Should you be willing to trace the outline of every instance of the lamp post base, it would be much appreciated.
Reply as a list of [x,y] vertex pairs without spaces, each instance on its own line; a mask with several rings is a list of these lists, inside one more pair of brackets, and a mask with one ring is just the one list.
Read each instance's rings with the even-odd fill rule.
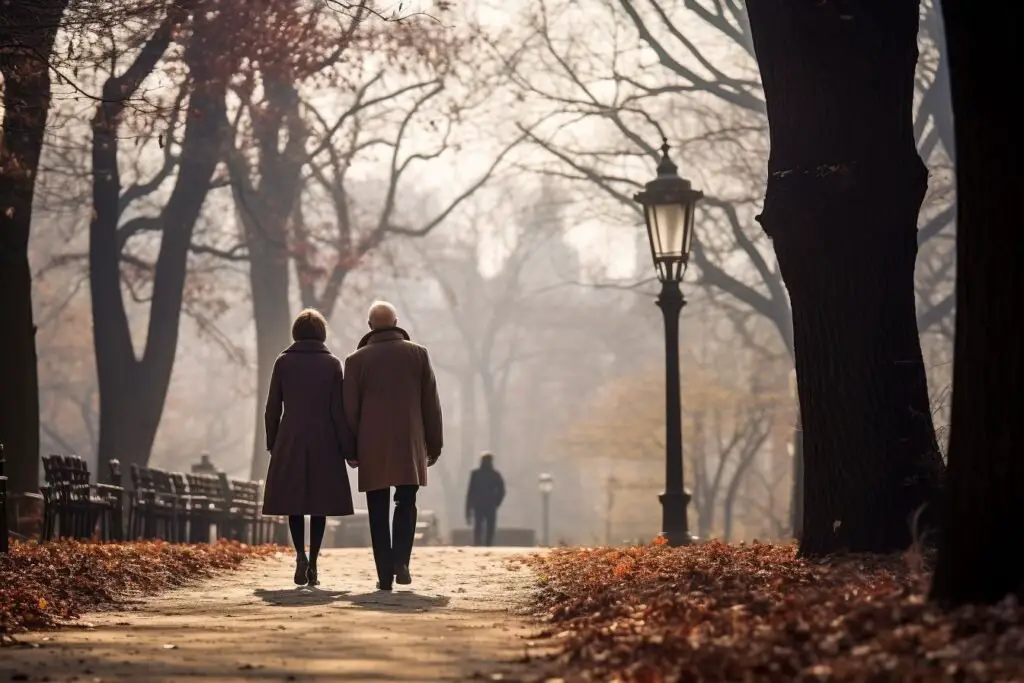
[[684,492],[678,492],[670,493],[666,492],[658,496],[663,508],[663,528],[662,535],[671,547],[677,547],[691,544],[694,540],[688,531],[687,508],[691,496]]

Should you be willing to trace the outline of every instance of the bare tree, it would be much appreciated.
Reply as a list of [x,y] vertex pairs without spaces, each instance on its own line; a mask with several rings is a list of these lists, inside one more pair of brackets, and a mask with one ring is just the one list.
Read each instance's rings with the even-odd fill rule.
[[[531,393],[530,387],[515,384],[523,379],[524,364],[560,356],[564,349],[548,342],[556,319],[581,320],[573,299],[564,292],[577,272],[557,272],[562,265],[573,271],[575,264],[559,263],[569,250],[563,241],[562,199],[554,188],[545,188],[523,209],[511,206],[507,195],[493,203],[481,201],[468,206],[453,221],[459,236],[441,235],[417,247],[419,267],[427,281],[438,288],[441,317],[449,320],[444,336],[435,329],[427,333],[437,368],[454,376],[458,383],[460,448],[456,459],[447,459],[440,471],[449,507],[448,514],[454,518],[460,511],[458,495],[481,447],[502,455],[511,452],[506,426],[513,418],[512,396],[517,389]],[[483,273],[481,243],[504,244],[496,272]],[[440,316],[420,302],[415,313],[412,306],[403,306],[412,322]],[[503,227],[494,223],[495,215],[511,215],[512,227]],[[485,420],[477,419],[481,406]],[[482,421],[487,431],[478,428]]]
[[0,143],[0,326],[4,331],[0,345],[0,374],[4,379],[4,389],[0,395],[0,443],[4,443],[10,467],[8,471],[12,493],[38,491],[39,403],[31,276],[28,259],[28,245],[35,185],[51,97],[50,61],[57,32],[68,0],[49,0],[42,2],[18,1],[6,3],[0,23],[0,73],[3,79],[3,119]]
[[[796,360],[805,450],[805,508],[801,552],[810,556],[840,551],[887,552],[905,549],[911,540],[910,516],[924,504],[930,518],[943,468],[931,416],[925,371],[916,321],[913,281],[917,250],[917,219],[927,185],[927,172],[917,150],[912,117],[913,79],[917,54],[918,3],[908,2],[860,9],[861,20],[851,21],[837,5],[799,8],[770,0],[749,3],[758,60],[769,105],[772,139],[767,195],[760,221],[771,238],[793,303]],[[869,265],[849,258],[870,249],[873,256]]]
[[736,506],[742,483],[759,456],[772,428],[774,403],[755,397],[751,400],[735,400],[731,406],[723,406],[720,401],[708,405],[697,398],[700,407],[690,413],[693,426],[693,444],[689,453],[693,463],[694,477],[693,501],[698,513],[698,537],[709,538],[714,527],[717,510],[721,508],[723,516],[722,538],[727,542],[732,538]]
[[[656,137],[671,121],[669,136],[684,141],[678,158],[713,169],[731,181],[705,177],[706,198],[698,212],[698,231],[692,258],[699,283],[724,295],[715,300],[737,311],[736,320],[751,320],[742,310],[747,307],[772,323],[790,356],[794,354],[792,318],[788,294],[766,234],[755,228],[752,220],[760,206],[758,185],[768,150],[764,98],[755,67],[746,6],[736,3],[687,2],[685,8],[671,7],[657,0],[607,0],[600,20],[591,18],[588,39],[561,27],[588,20],[596,12],[590,7],[584,15],[574,4],[547,0],[533,18],[525,46],[507,58],[525,100],[539,103],[541,126],[532,118],[533,140],[554,161],[540,170],[591,185],[612,205],[618,205],[622,222],[641,218],[631,197],[650,172],[636,164],[640,157],[656,158]],[[942,124],[948,108],[943,97],[943,63],[931,45],[918,73],[917,90],[922,93],[913,134],[924,159],[940,159],[951,143]],[[919,278],[918,326],[924,330],[948,326],[952,309],[947,280],[936,281],[950,272],[951,258],[929,259],[934,277]],[[947,238],[952,227],[953,211],[930,211],[917,236],[932,256],[950,254],[939,242]],[[796,425],[797,465],[802,462],[802,428]],[[592,41],[596,25],[608,35],[605,41]],[[937,40],[942,32],[930,23],[926,36]],[[646,49],[636,50],[633,36],[641,39]],[[583,127],[599,134],[578,135]],[[935,16],[929,5],[925,16]]]
[[[253,88],[244,93],[249,120],[229,157],[235,201],[243,225],[250,269],[257,334],[258,397],[264,396],[274,358],[287,343],[293,265],[301,305],[318,308],[329,317],[337,305],[344,283],[364,258],[388,239],[423,237],[442,224],[459,205],[485,185],[519,139],[502,142],[485,168],[429,209],[413,208],[404,198],[426,166],[458,152],[468,134],[467,117],[490,97],[494,87],[487,72],[472,73],[466,60],[472,36],[450,32],[435,23],[402,22],[381,28],[359,19],[339,28],[346,50],[320,59],[310,79],[323,78],[328,88],[303,88],[292,74],[273,89],[264,88],[260,101],[252,101]],[[267,464],[263,428],[258,425],[253,452],[252,477],[261,478]],[[256,154],[245,157],[246,139],[255,141]],[[378,179],[374,186],[361,179],[368,174]],[[279,149],[280,138],[288,141]]]
[[[229,10],[188,12],[182,5],[174,5],[125,70],[111,75],[103,85],[103,97],[93,121],[93,218],[89,242],[90,277],[100,401],[100,431],[98,453],[101,461],[117,457],[127,464],[147,462],[163,410],[176,350],[189,253],[196,224],[219,162],[219,151],[227,131],[227,86],[242,55],[225,41],[242,19]],[[136,91],[184,29],[188,36],[182,59],[187,68],[188,114],[179,148],[174,187],[158,215],[136,217],[121,223],[128,200],[120,182],[118,129],[122,120],[124,95]],[[136,356],[122,288],[122,265],[125,243],[133,236],[158,228],[161,239],[156,262],[139,266],[152,269],[152,287],[146,343],[141,358]],[[159,171],[153,183],[162,182]]]

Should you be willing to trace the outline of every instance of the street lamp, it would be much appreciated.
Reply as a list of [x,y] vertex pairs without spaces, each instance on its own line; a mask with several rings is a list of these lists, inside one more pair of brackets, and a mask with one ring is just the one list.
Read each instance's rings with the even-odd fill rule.
[[538,478],[538,487],[542,497],[542,546],[549,546],[549,507],[550,495],[554,486],[552,474],[546,473],[541,473]]
[[676,166],[668,156],[669,144],[663,137],[662,156],[657,168],[657,177],[645,185],[645,189],[634,196],[634,200],[642,205],[655,269],[662,286],[657,303],[663,314],[665,329],[666,365],[666,480],[665,491],[660,497],[663,510],[662,536],[673,546],[689,544],[692,539],[688,531],[687,508],[690,498],[684,487],[679,357],[679,317],[685,302],[680,286],[688,262],[693,230],[695,204],[703,196],[702,192],[693,190],[690,182],[680,177]]

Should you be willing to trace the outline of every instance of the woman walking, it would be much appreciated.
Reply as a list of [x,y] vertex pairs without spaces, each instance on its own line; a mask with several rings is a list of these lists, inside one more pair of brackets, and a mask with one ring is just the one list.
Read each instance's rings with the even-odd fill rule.
[[[327,327],[324,317],[316,310],[306,309],[297,316],[292,326],[293,343],[277,359],[273,369],[265,413],[267,448],[271,455],[264,500],[263,515],[288,515],[291,535],[296,552],[296,566],[294,580],[297,585],[318,585],[317,560],[325,529],[327,516],[346,516],[354,514],[345,461],[355,459],[354,439],[345,419],[342,402],[343,371],[340,361],[325,346]],[[304,515],[310,515],[309,556],[304,550]]]

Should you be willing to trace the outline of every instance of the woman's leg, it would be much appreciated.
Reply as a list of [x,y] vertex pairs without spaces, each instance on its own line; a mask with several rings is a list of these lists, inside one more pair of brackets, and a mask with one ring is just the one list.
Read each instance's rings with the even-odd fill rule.
[[326,516],[310,516],[310,552],[306,577],[308,586],[315,586],[319,584],[316,562],[322,542],[326,526]]
[[306,558],[304,536],[304,515],[289,515],[288,519],[290,532],[294,547],[296,551],[296,556],[299,560]]
[[326,524],[326,516],[310,516],[310,549],[309,558],[311,565],[315,565],[325,532]]
[[305,553],[304,534],[304,515],[288,515],[289,527],[291,535],[296,552],[296,567],[294,577],[294,581],[296,585],[306,585],[307,581],[307,577],[308,561]]

